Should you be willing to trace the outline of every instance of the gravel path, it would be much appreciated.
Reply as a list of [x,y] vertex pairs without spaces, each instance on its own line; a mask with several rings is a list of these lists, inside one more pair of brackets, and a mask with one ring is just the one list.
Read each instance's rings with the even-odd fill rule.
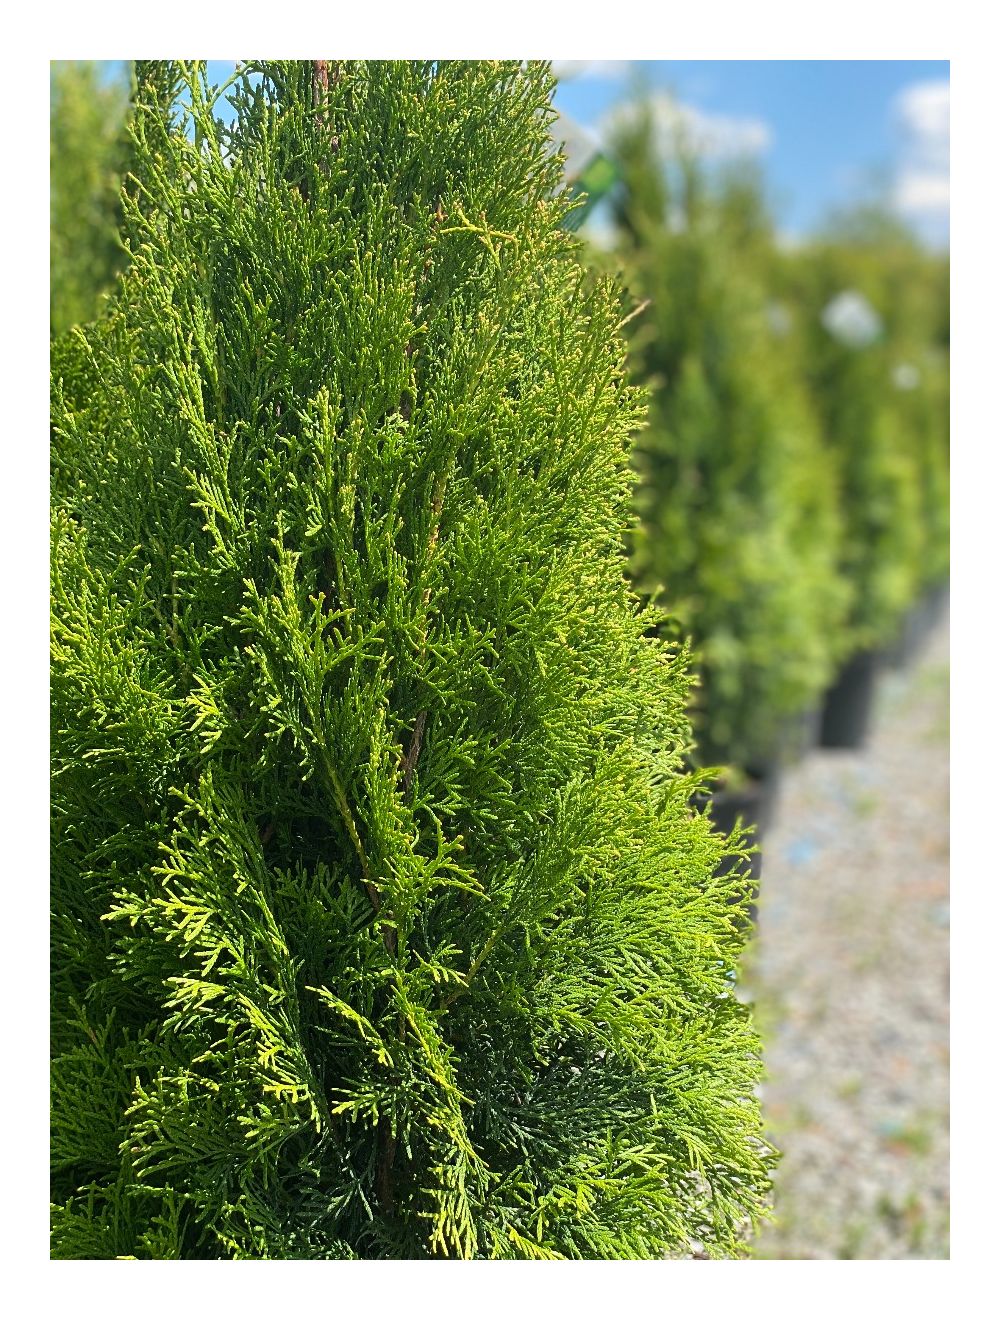
[[816,751],[787,773],[775,821],[765,841],[758,934],[747,955],[745,992],[757,1002],[768,1073],[762,1096],[769,1133],[784,1155],[776,1175],[775,1219],[757,1238],[755,1257],[786,1259],[948,1258],[948,847],[948,627],[943,620],[908,669],[882,675],[873,735],[864,751]]

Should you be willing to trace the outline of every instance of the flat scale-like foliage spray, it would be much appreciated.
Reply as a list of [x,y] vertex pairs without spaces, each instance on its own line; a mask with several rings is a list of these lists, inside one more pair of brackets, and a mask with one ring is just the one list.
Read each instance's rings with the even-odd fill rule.
[[582,270],[548,133],[552,77],[542,64],[305,61],[247,66],[229,88],[236,119],[224,127],[200,65],[139,65],[134,177],[126,184],[129,269],[100,333],[77,338],[88,388],[54,392],[58,480],[53,521],[53,1252],[64,1258],[644,1258],[688,1250],[693,1238],[717,1256],[735,1252],[765,1199],[771,1153],[759,1135],[757,1041],[732,982],[741,940],[738,878],[713,876],[727,843],[689,804],[686,658],[661,644],[627,587],[620,544],[630,502],[629,442],[642,402],[626,381],[617,289]]

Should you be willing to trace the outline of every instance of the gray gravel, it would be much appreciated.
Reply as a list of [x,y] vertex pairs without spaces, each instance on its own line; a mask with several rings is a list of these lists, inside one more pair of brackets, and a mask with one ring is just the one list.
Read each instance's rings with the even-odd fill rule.
[[816,751],[787,772],[775,821],[765,841],[758,932],[747,956],[743,990],[756,1001],[768,1073],[762,1096],[769,1133],[784,1155],[776,1176],[774,1221],[757,1237],[755,1257],[785,1259],[873,1259],[948,1258],[948,899],[948,628],[942,621],[908,669],[882,675],[873,737],[862,751]]

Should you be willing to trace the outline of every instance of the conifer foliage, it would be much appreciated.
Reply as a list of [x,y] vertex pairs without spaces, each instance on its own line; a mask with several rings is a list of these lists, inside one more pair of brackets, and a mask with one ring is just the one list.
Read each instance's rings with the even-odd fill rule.
[[651,109],[642,103],[619,124],[614,147],[623,183],[617,199],[616,217],[626,278],[639,306],[630,326],[633,359],[653,388],[649,422],[636,447],[639,525],[631,569],[641,590],[659,592],[695,645],[702,683],[696,711],[697,740],[703,765],[727,761],[750,768],[766,763],[779,749],[783,724],[816,702],[833,675],[847,596],[838,575],[840,524],[834,485],[835,469],[824,449],[809,400],[770,318],[763,265],[771,236],[759,189],[750,175],[717,181],[681,140],[663,152]]
[[643,405],[625,381],[617,290],[582,271],[547,133],[552,77],[541,64],[311,62],[247,65],[228,88],[236,120],[223,126],[200,64],[139,65],[133,178],[126,189],[129,268],[101,334],[77,337],[89,358],[87,391],[55,390],[57,483],[53,525],[53,1252],[61,1258],[652,1258],[699,1240],[711,1255],[733,1254],[765,1199],[770,1161],[754,1096],[758,1042],[731,980],[742,936],[736,876],[713,875],[727,842],[688,803],[685,657],[661,643],[627,588],[619,546],[631,498],[627,443]]
[[[837,466],[839,496],[845,526],[841,570],[852,588],[847,634],[850,649],[869,649],[890,640],[921,591],[946,579],[949,564],[948,433],[947,263],[920,248],[899,224],[880,214],[863,209],[840,217],[821,239],[784,257],[781,270],[789,295],[801,307],[800,361],[821,419],[824,441]],[[829,309],[845,298],[862,299],[872,318],[872,330],[858,342],[830,327]]]
[[119,241],[121,181],[129,159],[125,128],[128,106],[128,79],[94,61],[54,62],[51,72],[50,107],[50,319],[54,335],[96,316],[102,295],[110,292],[125,257]]

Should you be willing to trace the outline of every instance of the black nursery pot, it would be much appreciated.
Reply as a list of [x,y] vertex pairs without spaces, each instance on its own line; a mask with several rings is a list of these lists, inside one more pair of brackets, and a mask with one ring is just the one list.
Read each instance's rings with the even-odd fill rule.
[[865,651],[857,654],[845,664],[833,686],[828,690],[824,705],[821,727],[820,746],[827,748],[860,748],[866,743],[870,728],[881,657],[877,651]]

